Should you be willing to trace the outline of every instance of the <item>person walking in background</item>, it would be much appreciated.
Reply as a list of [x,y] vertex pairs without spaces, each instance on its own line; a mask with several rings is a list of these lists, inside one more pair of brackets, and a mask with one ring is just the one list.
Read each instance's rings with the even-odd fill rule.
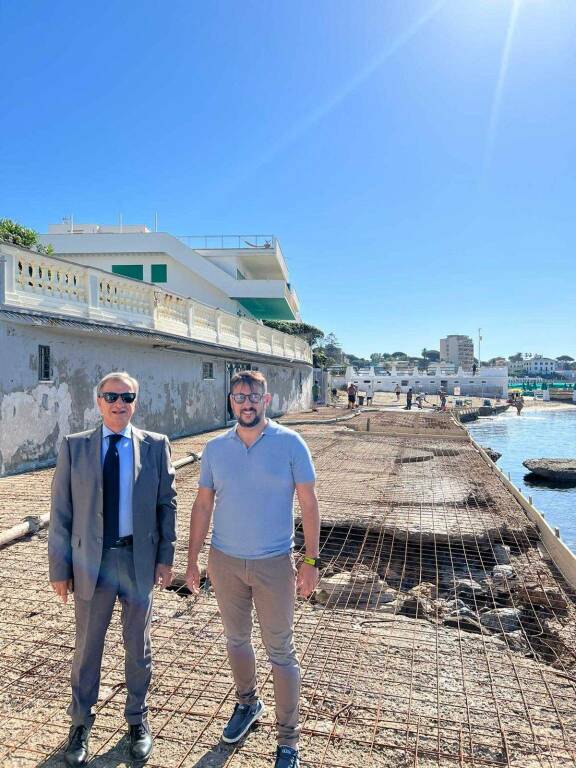
[[410,410],[411,410],[412,406],[413,392],[412,388],[409,388],[406,395],[406,405],[405,409]]
[[517,414],[519,417],[524,406],[524,400],[521,394],[517,394],[513,402],[513,404],[517,411]]
[[440,389],[438,393],[439,394],[440,406],[440,410],[442,411],[446,411],[446,405],[447,399],[446,392],[442,389]]
[[125,715],[129,728],[130,755],[134,760],[146,760],[152,749],[146,698],[151,676],[150,626],[154,583],[164,588],[170,585],[175,547],[175,475],[170,458],[170,447],[166,436],[137,429],[131,425],[139,389],[137,381],[126,372],[113,372],[104,377],[97,386],[97,402],[103,423],[94,430],[65,437],[61,445],[53,481],[48,546],[50,582],[55,592],[65,604],[70,591],[74,594],[76,641],[72,667],[72,701],[68,710],[72,723],[64,757],[69,766],[83,766],[88,760],[89,737],[94,718],[92,710],[98,699],[101,664],[105,638],[117,597],[122,605],[122,628],[126,656],[125,677],[127,693]]
[[394,391],[395,391],[397,403],[398,402],[400,401],[401,389],[400,385],[397,384]]
[[358,390],[356,386],[352,381],[347,387],[348,401],[348,409],[354,408],[356,399],[357,392]]
[[[203,452],[197,497],[192,508],[186,581],[192,592],[198,593],[200,584],[198,557],[214,515],[213,531],[208,563],[208,572],[214,588],[227,641],[228,658],[235,682],[237,703],[222,736],[226,743],[237,743],[264,713],[264,705],[258,694],[255,655],[251,640],[253,606],[257,612],[261,634],[272,667],[277,725],[277,746],[275,768],[298,768],[300,669],[293,641],[294,608],[296,588],[302,597],[308,597],[318,584],[320,519],[315,491],[315,473],[309,450],[299,434],[266,418],[265,411],[271,400],[266,380],[259,371],[241,371],[231,379],[230,403],[237,422],[236,427],[208,442]],[[292,551],[294,541],[293,498],[295,490],[300,506],[306,553],[302,559],[297,574]]]
[[313,405],[312,410],[317,412],[318,408],[318,404],[320,389],[319,384],[317,380],[315,380],[312,387],[312,395]]

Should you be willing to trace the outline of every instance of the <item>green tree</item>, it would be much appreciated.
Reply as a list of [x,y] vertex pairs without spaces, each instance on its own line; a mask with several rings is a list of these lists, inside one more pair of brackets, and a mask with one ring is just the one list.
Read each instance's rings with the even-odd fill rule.
[[324,332],[318,328],[309,324],[301,322],[267,320],[263,320],[263,324],[271,328],[287,334],[299,336],[305,339],[311,345],[315,344],[318,340],[324,337]]
[[329,367],[337,365],[346,365],[346,357],[343,352],[340,344],[334,333],[330,333],[324,337],[323,341],[315,348],[316,353],[321,359],[320,352],[321,349],[326,359],[326,361],[323,367]]
[[556,358],[558,361],[569,362],[573,362],[574,360],[574,358],[568,355],[562,355]]
[[408,355],[406,353],[402,352],[393,352],[391,356],[392,358],[397,359],[408,359]]
[[364,358],[359,357],[353,354],[346,354],[349,364],[354,365],[352,366],[366,368],[372,366],[371,360]]
[[9,219],[4,218],[0,220],[0,239],[18,246],[30,249],[34,248],[37,251],[48,255],[54,252],[51,245],[46,246],[38,242],[38,235],[36,231],[25,227]]
[[315,347],[312,349],[313,357],[313,364],[314,368],[319,368],[323,370],[327,369],[327,361],[328,359],[324,350],[322,347]]
[[523,360],[523,356],[521,352],[509,356],[508,359],[511,362],[520,362]]

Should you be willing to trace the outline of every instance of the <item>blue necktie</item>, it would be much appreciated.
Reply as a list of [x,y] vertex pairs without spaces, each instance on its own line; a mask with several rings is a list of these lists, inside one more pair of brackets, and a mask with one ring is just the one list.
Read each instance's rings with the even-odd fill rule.
[[108,449],[105,456],[103,467],[103,525],[104,531],[103,536],[104,548],[112,546],[119,537],[119,513],[120,491],[120,462],[117,445],[123,435],[117,434],[108,435]]

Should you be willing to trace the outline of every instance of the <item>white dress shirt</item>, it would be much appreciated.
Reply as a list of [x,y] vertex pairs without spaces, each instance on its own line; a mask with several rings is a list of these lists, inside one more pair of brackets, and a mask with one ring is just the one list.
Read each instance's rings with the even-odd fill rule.
[[[123,438],[116,443],[119,456],[120,470],[119,524],[119,537],[133,535],[133,519],[132,500],[134,477],[134,456],[131,425],[129,423],[126,428],[120,432]],[[108,436],[116,434],[103,424],[102,429],[102,442],[101,459],[103,464],[109,445]]]

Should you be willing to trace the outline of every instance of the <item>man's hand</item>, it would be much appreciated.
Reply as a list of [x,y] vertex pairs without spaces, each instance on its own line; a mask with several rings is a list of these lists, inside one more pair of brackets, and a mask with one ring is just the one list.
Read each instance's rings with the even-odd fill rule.
[[51,582],[51,586],[56,594],[62,601],[65,605],[67,602],[68,594],[73,592],[73,579],[58,581]]
[[313,566],[306,563],[302,563],[299,568],[297,580],[297,586],[299,595],[304,598],[309,597],[315,589],[318,583],[319,577],[319,570]]
[[154,583],[162,589],[169,587],[172,581],[172,567],[161,563],[157,563],[155,570],[155,578]]
[[200,593],[200,571],[197,560],[195,561],[190,561],[188,565],[185,578],[186,580],[186,584],[191,592],[196,595]]

